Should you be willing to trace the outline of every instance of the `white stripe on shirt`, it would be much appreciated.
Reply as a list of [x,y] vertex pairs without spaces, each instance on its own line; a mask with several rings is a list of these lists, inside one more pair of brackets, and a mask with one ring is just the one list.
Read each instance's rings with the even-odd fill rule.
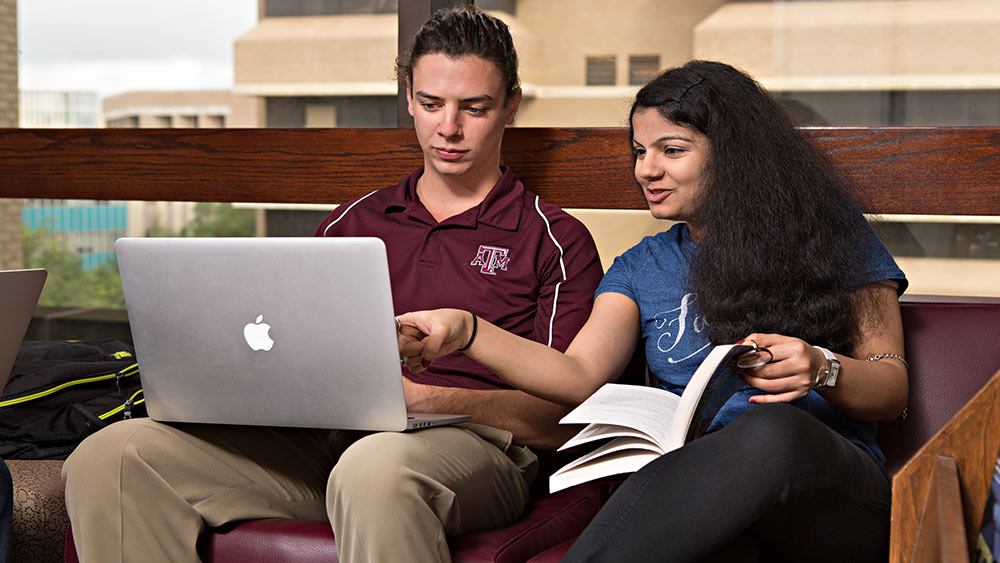
[[329,229],[331,227],[341,220],[352,208],[361,202],[365,199],[376,193],[379,190],[375,190],[357,200],[349,206],[333,221],[324,229],[323,236],[326,236]]
[[546,346],[552,346],[554,320],[556,315],[559,291],[562,282],[566,282],[567,278],[564,260],[564,252],[562,247],[553,234],[551,228],[549,221],[540,208],[540,197],[536,194],[535,203],[535,209],[544,222],[550,239],[559,251],[559,261],[562,274],[562,281],[556,284],[554,294],[554,300],[549,325],[549,334]]

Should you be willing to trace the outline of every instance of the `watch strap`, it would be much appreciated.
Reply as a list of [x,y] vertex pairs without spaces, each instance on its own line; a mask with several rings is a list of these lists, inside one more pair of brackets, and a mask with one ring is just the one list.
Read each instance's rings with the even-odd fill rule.
[[826,360],[826,365],[821,368],[817,374],[816,378],[813,385],[814,388],[826,388],[835,387],[839,373],[840,366],[840,362],[832,352],[824,347],[813,346],[821,352]]

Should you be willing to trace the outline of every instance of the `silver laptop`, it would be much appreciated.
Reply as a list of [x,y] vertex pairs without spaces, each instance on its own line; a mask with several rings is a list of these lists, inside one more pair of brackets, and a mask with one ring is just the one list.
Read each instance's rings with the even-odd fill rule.
[[0,392],[4,388],[11,374],[11,370],[19,350],[47,276],[46,269],[27,269],[25,270],[14,270],[0,271]]
[[386,253],[383,242],[376,238],[123,238],[116,245],[120,273],[149,415],[159,421],[397,431],[465,421],[469,416],[406,414]]

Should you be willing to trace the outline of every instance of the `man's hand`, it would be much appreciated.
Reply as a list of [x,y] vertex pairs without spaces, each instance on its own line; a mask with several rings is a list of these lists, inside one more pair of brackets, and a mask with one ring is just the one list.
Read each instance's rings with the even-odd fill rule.
[[[429,362],[425,363],[420,360],[427,335],[412,324],[402,324],[399,317],[396,317],[397,329],[397,339],[400,356],[401,364],[405,365],[412,373],[425,369],[429,364]],[[414,360],[418,362],[419,368],[414,365]]]

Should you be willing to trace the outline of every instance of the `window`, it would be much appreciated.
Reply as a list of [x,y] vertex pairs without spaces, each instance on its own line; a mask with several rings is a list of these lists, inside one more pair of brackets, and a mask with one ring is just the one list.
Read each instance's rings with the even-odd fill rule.
[[336,105],[328,104],[305,104],[305,127],[323,127],[325,128],[336,127],[337,123],[336,114]]
[[398,5],[398,0],[265,0],[265,13],[267,17],[307,16],[320,15],[360,14],[396,13]]
[[511,15],[516,15],[517,0],[476,0],[475,4],[481,8],[490,11],[500,11],[505,12]]
[[616,60],[615,56],[590,56],[586,58],[586,86],[612,86],[616,84]]
[[634,55],[629,57],[629,85],[637,86],[641,86],[647,83],[659,73],[660,61],[659,55]]

